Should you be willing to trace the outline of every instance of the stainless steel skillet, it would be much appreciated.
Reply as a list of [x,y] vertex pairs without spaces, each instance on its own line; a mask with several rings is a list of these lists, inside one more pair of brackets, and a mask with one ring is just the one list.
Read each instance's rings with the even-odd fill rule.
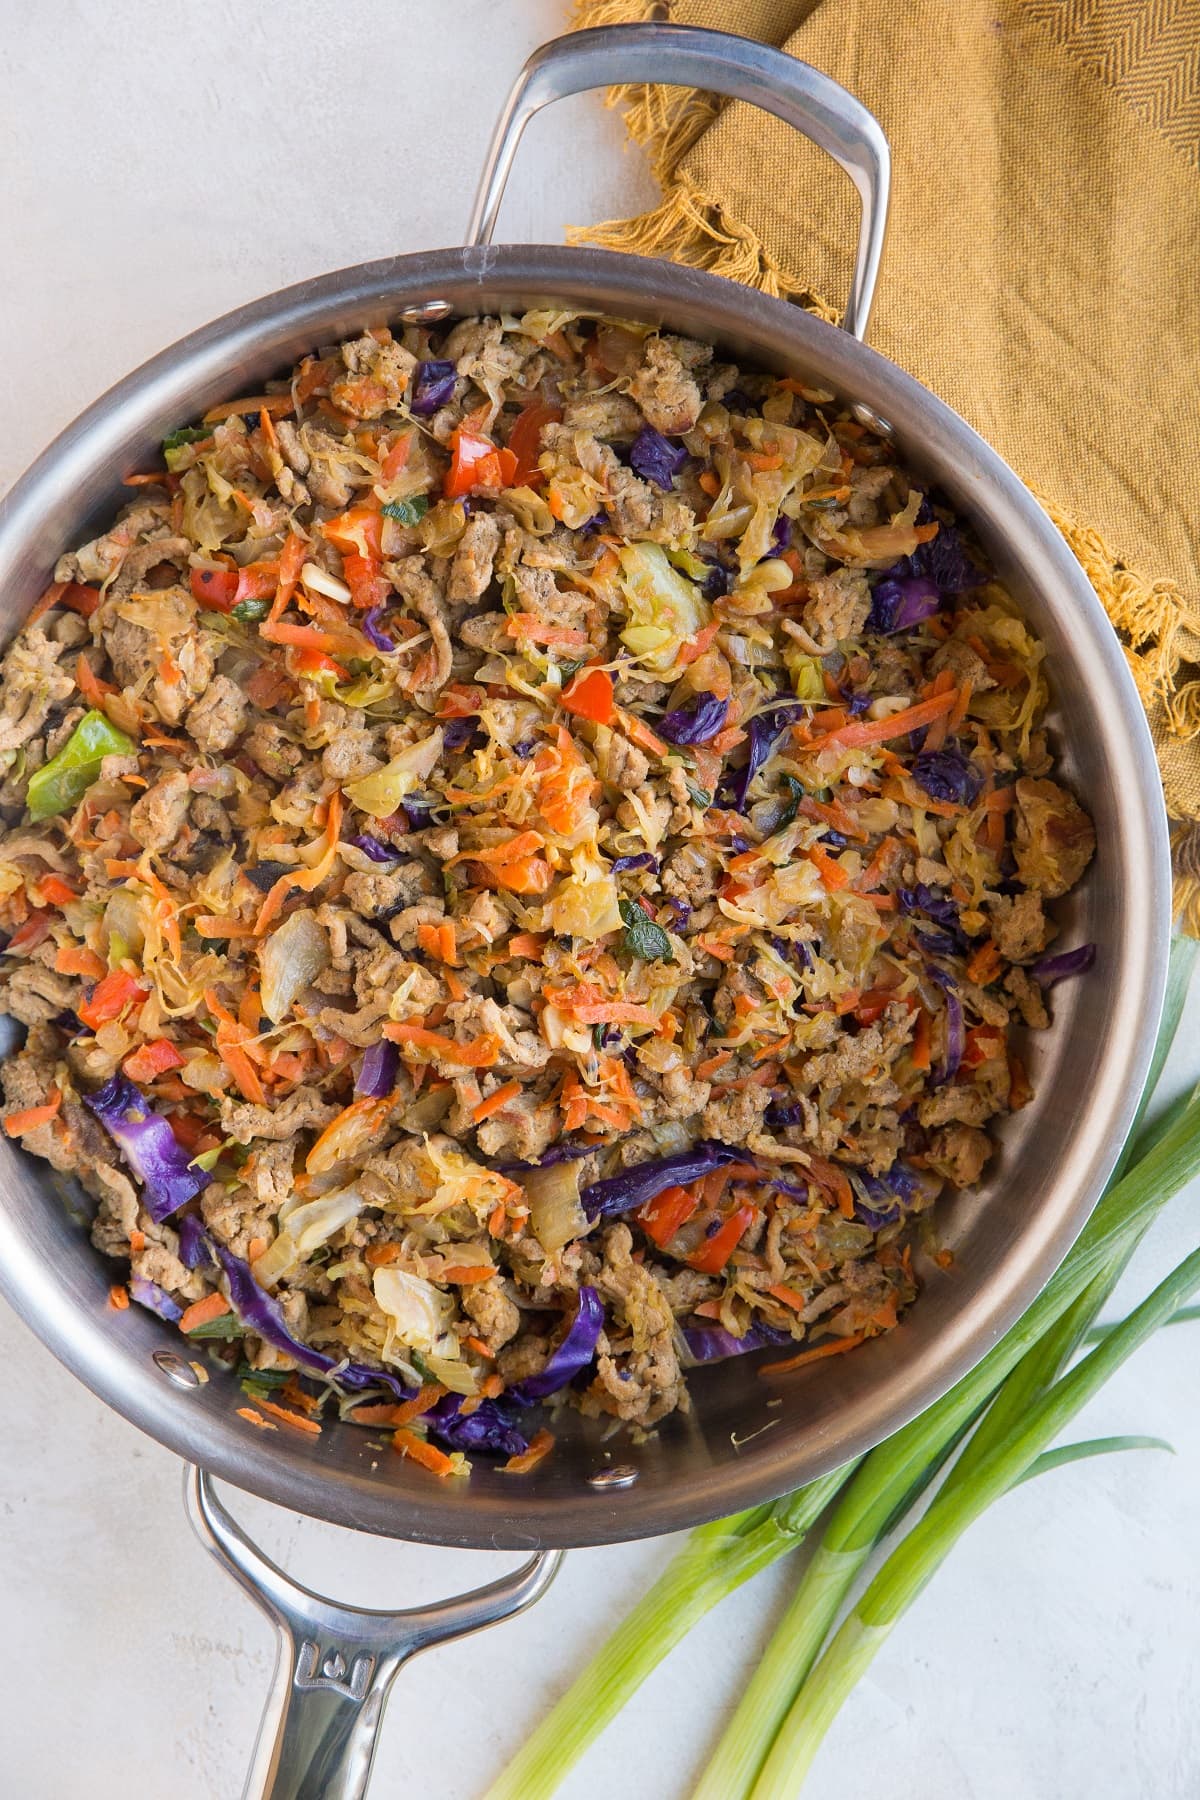
[[[466,248],[385,260],[324,276],[241,308],[153,359],[98,401],[47,450],[0,506],[0,606],[11,633],[45,583],[58,553],[104,523],[123,499],[119,477],[155,451],[164,432],[290,366],[302,353],[375,324],[549,305],[640,318],[716,342],[731,355],[829,387],[895,433],[901,458],[944,491],[969,519],[1048,647],[1063,765],[1096,819],[1100,853],[1070,923],[1100,948],[1095,976],[1064,990],[1057,1022],[1032,1063],[1036,1100],[1004,1128],[1002,1154],[985,1189],[945,1209],[953,1269],[927,1272],[925,1295],[901,1328],[855,1353],[766,1388],[746,1358],[693,1377],[694,1412],[640,1447],[603,1441],[594,1424],[571,1417],[552,1458],[518,1480],[479,1464],[468,1485],[439,1484],[397,1457],[379,1457],[362,1431],[328,1429],[317,1441],[258,1432],[235,1415],[236,1395],[222,1378],[199,1383],[173,1334],[148,1315],[104,1306],[109,1275],[45,1167],[0,1144],[0,1287],[52,1350],[105,1400],[207,1474],[189,1477],[197,1529],[280,1623],[282,1657],[248,1792],[330,1797],[363,1793],[388,1683],[407,1653],[502,1616],[544,1590],[556,1560],[543,1554],[496,1588],[422,1615],[366,1614],[308,1596],[253,1552],[209,1488],[212,1474],[304,1513],[369,1531],[439,1543],[537,1552],[666,1532],[773,1497],[864,1451],[934,1400],[978,1358],[1035,1295],[1083,1223],[1115,1158],[1137,1100],[1161,1003],[1169,922],[1169,869],[1164,815],[1149,734],[1117,641],[1072,554],[1018,478],[959,417],[862,341],[882,248],[888,184],[887,148],[875,120],[834,82],[783,54],[725,35],[667,26],[605,28],[546,45],[527,66],[496,137]],[[588,87],[651,79],[706,88],[761,104],[819,141],[851,175],[863,201],[863,227],[845,329],[837,330],[786,304],[690,269],[587,250],[489,245],[501,191],[523,123],[546,101]]]

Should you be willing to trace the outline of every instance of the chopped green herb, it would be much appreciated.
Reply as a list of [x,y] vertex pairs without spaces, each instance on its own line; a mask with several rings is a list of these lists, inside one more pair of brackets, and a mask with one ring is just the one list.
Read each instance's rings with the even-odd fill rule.
[[270,609],[270,601],[264,598],[246,600],[235,605],[232,610],[232,616],[244,623],[257,623],[266,617]]
[[229,1341],[244,1335],[244,1327],[234,1313],[230,1312],[195,1326],[185,1334],[191,1339],[217,1339]]
[[199,426],[180,428],[168,434],[162,441],[163,454],[185,445],[203,441],[212,435],[212,427]]
[[244,1360],[238,1365],[237,1378],[244,1383],[251,1382],[265,1390],[282,1387],[294,1378],[294,1371],[271,1369],[257,1369]]
[[636,902],[622,899],[619,903],[621,916],[624,922],[623,947],[632,955],[643,960],[673,962],[674,958],[669,936],[665,930],[647,916]]
[[805,796],[806,791],[802,782],[789,774],[784,774],[783,781],[790,797],[785,804],[784,810],[775,825],[773,830],[781,830],[795,820],[800,802]]
[[170,434],[163,440],[163,456],[168,470],[174,472],[182,466],[185,460],[184,454],[189,446],[209,440],[212,435],[212,427],[186,427]]
[[690,779],[685,777],[685,785],[692,802],[703,811],[708,809],[713,803],[713,795]]
[[414,526],[422,519],[428,510],[429,502],[427,495],[419,494],[402,500],[385,504],[382,510],[384,516],[406,526]]

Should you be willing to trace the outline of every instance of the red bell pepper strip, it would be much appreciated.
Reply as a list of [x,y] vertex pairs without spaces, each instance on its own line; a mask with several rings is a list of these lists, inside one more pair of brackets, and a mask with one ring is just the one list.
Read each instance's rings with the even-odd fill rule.
[[452,464],[444,479],[443,492],[448,499],[462,497],[478,487],[501,488],[512,485],[517,473],[517,457],[510,449],[497,447],[488,437],[459,425],[451,436]]
[[601,668],[579,672],[563,692],[561,702],[564,709],[576,715],[600,724],[611,724],[615,715],[613,682],[609,673]]
[[674,1186],[666,1189],[643,1206],[637,1216],[639,1224],[659,1247],[663,1248],[686,1221],[694,1214],[700,1204],[698,1195],[681,1186]]
[[740,1207],[724,1222],[713,1236],[704,1240],[696,1251],[686,1259],[691,1267],[705,1273],[716,1274],[724,1268],[745,1232],[758,1216],[758,1208],[747,1204]]
[[144,1001],[150,992],[125,970],[117,969],[112,971],[99,982],[88,1000],[81,1003],[76,1010],[82,1022],[94,1030],[106,1023],[119,1018],[129,1006]]
[[531,485],[544,479],[538,464],[541,434],[545,425],[562,420],[562,409],[555,405],[535,400],[527,405],[518,416],[509,435],[508,449],[516,459],[511,485]]

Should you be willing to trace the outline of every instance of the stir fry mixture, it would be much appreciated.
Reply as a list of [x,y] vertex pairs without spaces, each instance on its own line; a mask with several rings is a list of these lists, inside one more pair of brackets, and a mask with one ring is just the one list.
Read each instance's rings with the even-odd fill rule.
[[485,1449],[527,1469],[553,1441],[530,1408],[549,1398],[644,1430],[687,1404],[689,1366],[771,1343],[817,1358],[889,1330],[914,1296],[913,1240],[939,1255],[928,1212],[941,1189],[976,1185],[993,1148],[986,1127],[1031,1097],[1012,1028],[1047,1026],[1046,988],[1091,964],[1091,946],[1046,954],[1056,928],[1045,907],[1078,883],[1095,847],[1091,821],[1055,776],[1044,730],[1043,650],[957,524],[828,393],[721,362],[709,346],[620,321],[540,313],[365,335],[306,358],[288,378],[172,434],[112,529],[60,560],[54,580],[4,659],[0,689],[0,1007],[28,1028],[22,1050],[3,1065],[7,1132],[92,1193],[98,1249],[128,1265],[111,1303],[148,1306],[238,1370],[253,1424],[319,1431],[322,1411],[394,1429],[396,1447],[443,1474]]

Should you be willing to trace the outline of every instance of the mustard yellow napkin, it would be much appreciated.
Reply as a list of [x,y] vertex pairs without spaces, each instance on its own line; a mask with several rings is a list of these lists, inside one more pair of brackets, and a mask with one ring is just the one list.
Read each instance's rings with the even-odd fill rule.
[[[1194,930],[1200,923],[1200,0],[578,0],[578,26],[656,18],[732,31],[774,43],[838,79],[877,114],[892,144],[894,173],[890,235],[870,331],[871,343],[949,401],[997,448],[1046,503],[1093,582],[1124,645],[1151,722],[1175,837],[1178,898]],[[616,91],[665,188],[662,204],[648,214],[572,233],[576,239],[695,264],[791,297],[834,319],[848,287],[858,218],[858,197],[832,162],[780,122],[747,106],[673,88]]]

